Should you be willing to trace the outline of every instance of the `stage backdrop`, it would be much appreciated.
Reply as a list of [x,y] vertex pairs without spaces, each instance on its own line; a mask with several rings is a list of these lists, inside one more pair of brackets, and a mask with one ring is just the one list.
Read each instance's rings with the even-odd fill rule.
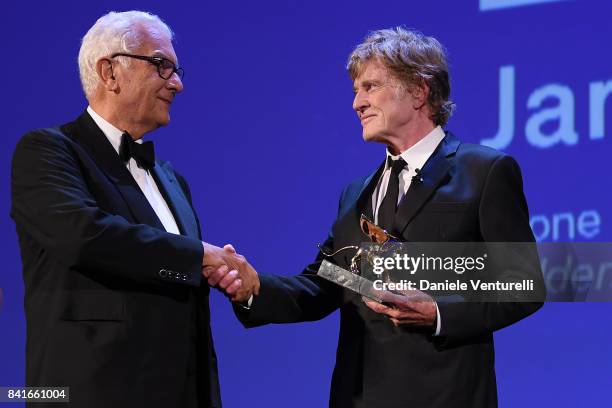
[[[76,60],[81,37],[99,16],[111,10],[145,9],[160,15],[176,30],[176,50],[185,72],[185,90],[172,107],[172,124],[150,135],[161,158],[168,159],[189,181],[206,240],[216,244],[233,243],[261,273],[296,274],[315,257],[317,242],[323,241],[334,219],[340,191],[350,181],[371,171],[384,159],[384,147],[362,142],[360,125],[351,107],[353,90],[345,68],[348,53],[370,30],[403,25],[436,37],[448,48],[456,112],[448,126],[462,141],[488,144],[514,155],[522,167],[534,232],[540,241],[611,241],[611,184],[608,171],[612,141],[612,23],[612,7],[608,0],[570,0],[350,1],[150,2],[146,1],[84,2],[37,2],[25,1],[5,3],[3,14],[2,108],[3,142],[0,151],[2,190],[0,217],[3,262],[0,281],[4,302],[0,316],[0,386],[24,384],[25,329],[21,267],[14,225],[10,217],[10,159],[18,138],[30,129],[63,123],[78,116],[87,106],[79,84]],[[496,334],[496,363],[501,407],[566,407],[607,405],[612,378],[612,304],[548,304],[534,316]],[[225,407],[324,407],[327,402],[338,331],[337,313],[320,322],[244,330],[236,320],[227,301],[217,293],[212,298],[213,327],[219,361]]]

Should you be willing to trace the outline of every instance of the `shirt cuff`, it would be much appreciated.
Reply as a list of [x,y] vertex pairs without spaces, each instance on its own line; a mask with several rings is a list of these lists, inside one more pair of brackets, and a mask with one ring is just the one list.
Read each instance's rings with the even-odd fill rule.
[[[441,318],[439,308],[437,304],[438,303],[434,301],[436,308],[436,330],[434,334],[434,336],[439,336],[439,335],[441,331]],[[250,302],[249,305],[250,307]]]
[[253,295],[251,295],[247,302],[237,302],[236,304],[245,310],[250,310],[254,298]]

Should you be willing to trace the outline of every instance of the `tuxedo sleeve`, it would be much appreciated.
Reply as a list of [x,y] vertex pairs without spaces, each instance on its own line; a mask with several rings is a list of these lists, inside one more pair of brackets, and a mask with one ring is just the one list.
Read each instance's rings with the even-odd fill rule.
[[[484,241],[500,243],[521,242],[533,243],[534,239],[529,223],[528,209],[523,192],[522,178],[518,164],[509,156],[504,155],[497,158],[491,166],[485,181],[479,207],[479,218],[481,234]],[[467,301],[453,302],[437,301],[441,319],[441,329],[438,340],[444,345],[451,345],[489,335],[496,330],[506,327],[537,311],[543,304],[539,301],[493,302],[473,302]],[[535,298],[544,300],[545,290],[536,250],[535,243],[520,246],[520,250],[513,257],[508,256],[506,249],[499,268],[501,281],[511,273],[515,280],[517,272],[527,279],[533,279],[537,294]]]
[[[317,273],[321,263],[326,257],[319,251],[315,261],[306,267],[298,276],[260,275],[260,281],[261,285],[259,295],[254,298],[250,308],[246,309],[238,305],[234,305],[234,310],[238,318],[245,327],[254,327],[272,323],[290,323],[319,320],[325,317],[340,307],[343,297],[343,289],[339,286],[320,277]],[[331,251],[334,247],[334,238],[331,231],[328,237],[322,246]],[[343,204],[344,190],[340,200],[340,208]]]
[[170,282],[200,286],[203,245],[199,240],[169,233],[147,225],[130,223],[124,217],[101,210],[91,193],[85,180],[86,169],[80,164],[73,143],[57,130],[42,130],[29,133],[21,139],[16,148],[12,163],[12,206],[11,215],[20,229],[58,261],[73,269],[90,273],[105,274],[140,282],[164,284]]

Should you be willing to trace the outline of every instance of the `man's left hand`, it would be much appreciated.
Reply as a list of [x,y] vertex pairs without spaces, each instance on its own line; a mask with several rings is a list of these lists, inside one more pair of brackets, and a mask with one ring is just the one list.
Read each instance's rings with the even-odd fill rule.
[[407,291],[402,294],[387,293],[385,296],[385,305],[374,301],[364,297],[363,301],[371,310],[388,316],[395,326],[404,325],[427,327],[435,327],[437,313],[436,309],[437,307],[435,302],[430,296],[423,292],[416,290],[411,291]]

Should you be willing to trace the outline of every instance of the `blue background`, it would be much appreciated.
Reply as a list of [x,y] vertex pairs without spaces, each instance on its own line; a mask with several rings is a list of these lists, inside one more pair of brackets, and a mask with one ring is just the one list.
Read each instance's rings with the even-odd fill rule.
[[[384,158],[384,146],[362,142],[360,125],[351,107],[353,90],[344,66],[349,52],[371,30],[405,24],[437,38],[449,49],[456,113],[447,127],[464,141],[477,143],[496,134],[498,123],[499,70],[504,66],[514,66],[516,87],[513,141],[505,150],[517,158],[522,167],[531,214],[551,221],[559,212],[577,217],[584,211],[598,211],[602,224],[592,238],[569,234],[565,223],[557,237],[541,235],[541,239],[611,241],[611,187],[608,169],[612,132],[612,102],[607,101],[605,137],[593,141],[589,137],[589,83],[612,80],[610,45],[612,39],[611,6],[608,0],[573,0],[480,12],[478,0],[421,2],[381,1],[155,2],[12,2],[3,6],[2,117],[4,132],[0,150],[2,267],[0,282],[5,297],[0,316],[0,387],[24,384],[25,329],[21,267],[14,225],[10,217],[10,158],[18,138],[30,129],[61,124],[76,117],[87,106],[79,84],[76,60],[81,38],[98,17],[111,10],[146,9],[161,16],[176,32],[175,48],[185,72],[185,90],[173,104],[171,125],[152,134],[158,153],[188,178],[207,241],[218,244],[232,242],[261,273],[296,274],[311,261],[334,219],[340,190],[346,183],[372,171]],[[612,381],[612,304],[547,304],[539,313],[496,334],[496,361],[500,407],[606,406]],[[227,300],[215,292],[212,299],[212,323],[220,365],[222,391],[225,407],[326,407],[338,331],[337,314],[320,322],[244,330],[235,319]],[[560,104],[554,97],[544,101],[541,109],[527,109],[527,100],[533,91],[552,83],[570,88],[574,98],[575,128],[579,136],[576,145],[558,144],[546,149],[535,147],[526,140],[525,124],[532,113]],[[556,120],[541,128],[550,135],[559,127]]]

